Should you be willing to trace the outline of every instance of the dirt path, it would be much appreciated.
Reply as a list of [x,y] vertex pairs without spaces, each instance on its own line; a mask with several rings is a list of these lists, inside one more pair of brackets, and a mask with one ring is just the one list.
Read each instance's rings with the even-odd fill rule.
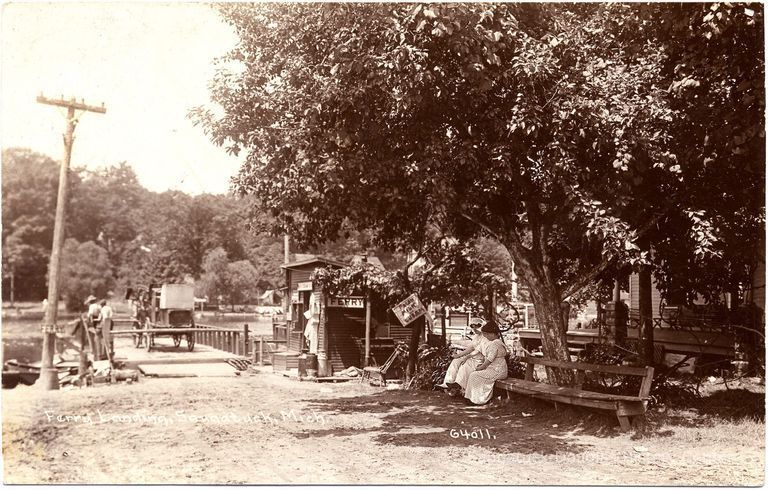
[[304,483],[509,484],[761,485],[764,472],[764,424],[752,421],[714,422],[686,413],[668,414],[641,440],[618,432],[610,418],[579,411],[555,412],[549,405],[514,399],[483,408],[468,406],[437,393],[390,391],[353,383],[337,384],[302,383],[265,373],[239,378],[200,378],[143,380],[135,385],[101,386],[92,389],[43,393],[30,386],[3,391],[3,432],[4,482],[11,483]]

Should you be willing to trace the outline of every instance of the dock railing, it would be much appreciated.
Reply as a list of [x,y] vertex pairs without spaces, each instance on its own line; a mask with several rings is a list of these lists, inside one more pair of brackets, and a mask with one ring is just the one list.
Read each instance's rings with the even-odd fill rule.
[[254,336],[250,335],[247,323],[242,329],[224,328],[206,325],[196,325],[201,330],[197,332],[195,342],[240,356],[250,358],[255,365],[264,366],[267,361],[271,364],[271,357],[277,350],[278,345],[287,343],[287,339],[275,339],[265,335]]
[[[288,339],[262,335],[256,336],[251,333],[248,324],[244,324],[242,328],[229,328],[195,323],[195,327],[183,327],[177,328],[155,325],[149,330],[167,337],[177,332],[183,336],[189,334],[194,335],[195,344],[205,345],[240,357],[251,358],[254,364],[264,365],[265,361],[271,361],[271,355],[278,350],[278,345],[286,344]],[[112,331],[113,336],[143,334],[148,330],[129,328],[118,328]],[[115,323],[121,326],[132,323],[129,319],[119,318]]]
[[251,343],[248,324],[245,324],[242,329],[234,328],[225,328],[201,324],[196,324],[194,333],[195,337],[195,343],[209,346],[215,349],[231,353],[238,356],[248,357],[251,351],[250,347]]
[[260,336],[254,338],[252,361],[254,365],[263,366],[268,362],[269,364],[273,364],[272,355],[278,351],[277,347],[283,344],[287,345],[287,340],[283,339],[266,338],[267,336],[260,335]]

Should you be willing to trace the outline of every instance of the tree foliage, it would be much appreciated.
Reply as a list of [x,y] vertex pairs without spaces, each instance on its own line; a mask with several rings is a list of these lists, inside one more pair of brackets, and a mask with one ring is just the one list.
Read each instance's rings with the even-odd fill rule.
[[373,298],[391,306],[400,301],[415,291],[422,300],[429,302],[436,301],[451,306],[462,306],[472,304],[487,305],[492,294],[504,299],[511,290],[511,269],[496,254],[498,250],[488,251],[486,240],[479,240],[480,244],[474,242],[462,243],[448,240],[440,245],[440,250],[430,250],[426,256],[428,260],[421,267],[383,270],[370,263],[362,262],[338,269],[324,268],[318,269],[313,277],[316,283],[331,295],[346,295],[371,294]]
[[[247,200],[227,195],[190,195],[173,191],[160,193],[150,192],[142,186],[130,165],[124,162],[116,165],[92,170],[73,168],[70,173],[70,187],[65,236],[81,243],[92,242],[107,252],[108,266],[102,273],[114,280],[116,289],[150,283],[177,283],[201,277],[205,253],[222,246],[231,261],[249,260],[258,268],[250,277],[254,287],[276,288],[282,280],[279,267],[282,262],[282,240],[269,235],[264,227],[265,216],[252,216]],[[11,148],[3,151],[2,205],[4,293],[8,298],[12,275],[16,299],[39,300],[47,295],[46,276],[52,240],[59,172],[58,164],[49,157],[25,149]]]
[[241,260],[232,262],[227,265],[227,271],[229,278],[230,286],[230,290],[228,295],[230,304],[234,309],[234,305],[241,304],[248,302],[255,302],[258,298],[258,290],[256,282],[257,273],[255,267],[247,260]]
[[107,251],[91,241],[81,243],[70,237],[65,242],[62,252],[60,289],[68,308],[72,311],[82,310],[85,299],[92,294],[99,298],[105,298],[114,283],[110,268]]
[[198,284],[198,294],[207,296],[212,300],[220,300],[229,304],[234,308],[235,305],[255,300],[258,294],[257,273],[256,269],[248,260],[230,261],[224,248],[218,247],[207,253],[203,262],[203,273]]
[[58,181],[58,167],[55,161],[43,155],[28,150],[15,148],[2,151],[2,233],[3,247],[2,262],[4,279],[13,275],[17,298],[27,290],[44,290],[49,254],[53,233],[52,223],[54,219]]
[[764,230],[765,158],[765,111],[763,5],[711,3],[692,5],[649,5],[637,10],[635,25],[628,25],[625,32],[628,40],[637,42],[639,30],[633,28],[642,25],[664,44],[667,56],[659,69],[668,81],[669,103],[676,113],[672,128],[675,136],[670,143],[670,150],[678,159],[677,209],[661,221],[654,242],[656,277],[665,294],[678,302],[688,302],[700,295],[713,302],[719,301],[723,292],[733,292],[739,284],[750,283]]
[[[192,115],[216,142],[235,154],[245,149],[246,159],[234,184],[241,193],[257,197],[259,208],[277,217],[276,226],[307,244],[334,239],[348,222],[358,230],[372,230],[374,244],[403,251],[430,248],[447,236],[462,240],[489,235],[505,245],[529,289],[542,327],[545,354],[566,360],[568,353],[560,302],[620,265],[638,266],[649,261],[648,251],[639,249],[638,236],[658,242],[683,234],[672,246],[704,258],[717,257],[722,238],[717,209],[725,200],[756,201],[755,186],[744,192],[738,182],[751,177],[763,188],[762,75],[762,8],[695,4],[358,4],[227,4],[220,9],[239,34],[239,42],[225,61],[212,86],[212,98],[224,112],[196,109]],[[743,222],[762,223],[762,207],[744,206]],[[658,252],[661,260],[673,260],[674,254]],[[725,131],[715,131],[725,121],[732,121]]]

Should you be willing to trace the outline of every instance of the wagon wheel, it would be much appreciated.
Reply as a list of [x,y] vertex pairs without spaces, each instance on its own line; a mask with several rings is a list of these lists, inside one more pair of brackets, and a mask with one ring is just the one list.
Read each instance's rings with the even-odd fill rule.
[[181,335],[173,335],[173,343],[176,348],[180,347],[181,341]]
[[195,344],[195,338],[194,333],[187,333],[186,335],[187,345],[188,351],[191,352],[193,351]]

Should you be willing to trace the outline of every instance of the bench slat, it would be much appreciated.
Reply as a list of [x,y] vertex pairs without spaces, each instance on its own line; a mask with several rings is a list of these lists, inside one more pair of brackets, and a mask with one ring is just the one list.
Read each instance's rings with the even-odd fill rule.
[[602,401],[613,402],[621,401],[628,402],[637,402],[642,401],[647,398],[632,396],[607,394],[581,390],[576,388],[556,386],[532,381],[528,381],[511,378],[496,381],[496,385],[504,389],[511,391],[523,391],[537,394],[566,396],[570,398],[598,400]]
[[610,365],[602,365],[552,360],[530,357],[525,357],[521,360],[529,364],[535,364],[558,368],[571,369],[595,372],[636,376],[647,376],[647,371],[645,367],[620,366]]
[[[610,410],[616,410],[618,402],[613,401],[597,400],[582,398],[576,398],[565,395],[553,394],[530,390],[518,386],[514,388],[514,392],[517,393],[543,399],[549,401],[558,402],[566,404],[583,406],[597,409]],[[511,388],[509,391],[513,391]]]

